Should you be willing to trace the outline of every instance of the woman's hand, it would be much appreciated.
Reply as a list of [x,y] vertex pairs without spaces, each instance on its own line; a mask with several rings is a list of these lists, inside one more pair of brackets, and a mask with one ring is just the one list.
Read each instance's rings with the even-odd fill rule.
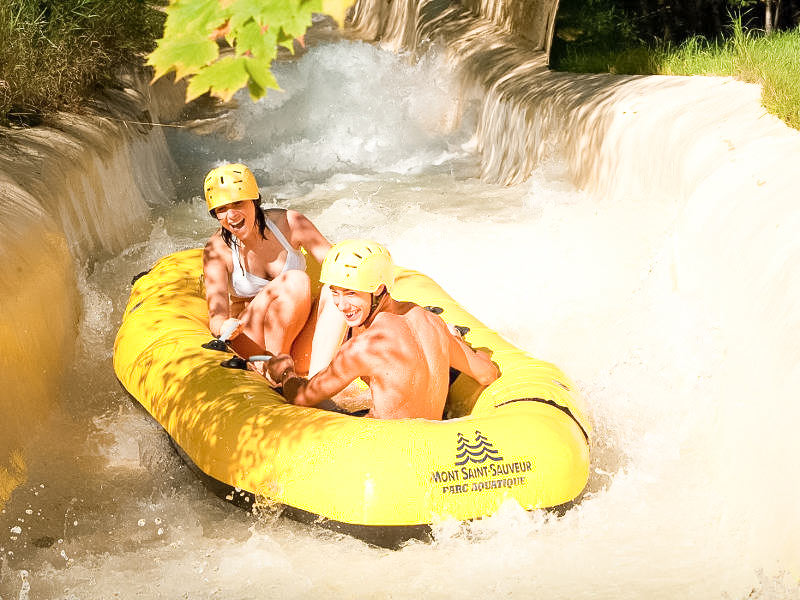
[[213,336],[219,338],[220,336],[222,324],[224,323],[227,318],[225,315],[218,315],[210,317],[209,322],[209,330]]

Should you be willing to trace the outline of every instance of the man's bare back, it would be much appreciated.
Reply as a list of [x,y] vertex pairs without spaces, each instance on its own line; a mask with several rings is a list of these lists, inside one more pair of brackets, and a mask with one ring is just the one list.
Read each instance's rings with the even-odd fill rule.
[[272,358],[267,366],[270,377],[283,386],[284,396],[292,403],[304,406],[316,406],[340,393],[358,378],[363,379],[370,388],[371,402],[368,416],[386,419],[414,418],[441,419],[449,385],[449,368],[453,367],[486,385],[498,378],[499,371],[486,353],[473,350],[460,336],[452,334],[440,318],[413,303],[395,301],[390,294],[394,279],[394,266],[387,249],[370,240],[346,240],[331,248],[322,264],[320,281],[329,286],[333,302],[344,318],[351,333],[328,366],[308,380],[297,376],[292,360],[287,354]]
[[485,353],[473,350],[459,337],[453,334],[439,317],[412,303],[395,301],[386,293],[366,323],[351,329],[351,337],[342,346],[330,365],[307,382],[294,378],[295,383],[289,381],[288,362],[270,361],[270,375],[284,383],[284,392],[298,405],[315,406],[323,400],[333,397],[359,377],[368,384],[372,401],[368,416],[385,419],[416,418],[441,419],[449,385],[449,370],[451,366],[469,375],[485,386],[498,378],[498,370]]
[[353,353],[363,356],[364,372],[362,376],[369,385],[372,398],[372,407],[368,416],[387,419],[415,418],[441,419],[448,390],[450,361],[448,352],[442,350],[449,347],[451,335],[440,318],[414,304],[394,302],[390,313],[387,309],[377,314],[370,326],[357,334],[340,350],[344,353]]

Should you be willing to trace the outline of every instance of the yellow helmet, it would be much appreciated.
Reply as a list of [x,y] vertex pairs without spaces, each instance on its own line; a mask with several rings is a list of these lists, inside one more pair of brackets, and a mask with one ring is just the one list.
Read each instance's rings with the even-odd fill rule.
[[242,200],[255,200],[259,198],[259,190],[255,177],[248,167],[239,163],[231,163],[213,169],[206,175],[203,187],[209,212],[213,215],[214,209],[223,205]]
[[390,293],[394,280],[394,266],[391,256],[386,248],[376,242],[367,240],[345,240],[333,246],[328,252],[323,262],[321,269],[320,282],[348,289],[370,293],[375,293],[382,284],[386,287],[386,291]]

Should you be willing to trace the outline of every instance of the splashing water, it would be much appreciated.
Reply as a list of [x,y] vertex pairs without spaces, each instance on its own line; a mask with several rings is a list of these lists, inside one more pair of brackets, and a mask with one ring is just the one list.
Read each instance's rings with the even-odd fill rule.
[[[480,183],[470,140],[475,127],[468,100],[459,99],[453,75],[434,53],[415,64],[363,44],[343,42],[314,48],[301,59],[278,66],[282,89],[254,106],[245,102],[226,119],[224,131],[213,135],[174,134],[169,143],[193,189],[170,207],[154,208],[148,236],[111,259],[80,271],[84,311],[78,355],[62,400],[62,414],[53,415],[31,461],[29,481],[0,515],[0,597],[73,598],[242,598],[529,597],[566,598],[797,598],[800,553],[791,533],[800,530],[796,461],[800,445],[792,430],[800,415],[792,393],[798,382],[798,351],[786,332],[797,325],[798,310],[786,300],[800,290],[796,278],[759,279],[757,269],[799,267],[797,243],[767,230],[786,208],[775,206],[772,219],[750,207],[727,207],[728,221],[717,223],[676,203],[625,198],[594,199],[570,185],[560,156],[550,157],[525,184],[508,188]],[[394,553],[267,514],[252,516],[212,497],[180,462],[160,428],[124,394],[113,375],[109,358],[131,276],[170,251],[201,245],[214,228],[197,193],[206,169],[229,159],[253,165],[268,203],[306,212],[331,241],[362,235],[387,243],[397,263],[427,272],[476,316],[533,355],[559,364],[579,385],[588,402],[595,427],[592,474],[582,500],[562,517],[505,505],[495,516],[468,524],[437,523],[433,544],[412,543]],[[726,235],[731,223],[747,229],[738,236],[749,261],[736,265],[708,239]],[[686,282],[703,275],[712,277],[713,290],[701,295]],[[725,201],[709,197],[711,209],[721,212]]]

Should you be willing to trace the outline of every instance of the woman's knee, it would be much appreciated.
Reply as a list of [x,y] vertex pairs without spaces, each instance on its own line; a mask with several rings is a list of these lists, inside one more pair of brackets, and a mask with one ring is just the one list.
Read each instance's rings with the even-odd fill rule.
[[310,297],[311,287],[310,278],[306,272],[299,270],[290,270],[282,273],[272,281],[272,285],[280,288],[284,291],[296,294],[307,295]]
[[303,271],[295,270],[291,270],[281,274],[273,282],[279,290],[279,295],[281,299],[285,299],[294,303],[307,304],[310,308],[311,300],[311,284],[309,276]]
[[272,315],[280,320],[300,318],[306,319],[311,306],[311,298],[310,279],[304,271],[289,271],[275,278],[267,289],[260,291],[266,295],[261,303],[264,307],[266,316]]

